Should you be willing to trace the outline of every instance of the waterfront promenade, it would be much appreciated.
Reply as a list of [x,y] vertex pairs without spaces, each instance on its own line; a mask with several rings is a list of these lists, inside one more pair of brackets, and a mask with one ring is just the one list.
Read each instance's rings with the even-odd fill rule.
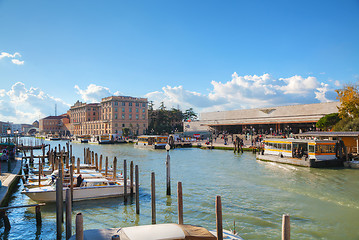
[[10,196],[11,190],[11,189],[15,183],[16,184],[21,168],[21,158],[17,158],[15,161],[11,161],[11,169],[9,172],[8,166],[8,162],[6,161],[0,161],[1,170],[0,179],[1,183],[0,192],[0,206],[2,206],[6,203],[6,199]]

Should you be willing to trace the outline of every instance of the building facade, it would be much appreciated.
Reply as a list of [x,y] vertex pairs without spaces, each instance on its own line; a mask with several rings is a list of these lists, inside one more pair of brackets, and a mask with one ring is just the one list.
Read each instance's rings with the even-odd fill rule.
[[70,130],[68,129],[70,121],[68,114],[63,114],[59,116],[50,116],[43,118],[39,120],[39,130],[40,134],[57,134],[62,136],[66,136],[70,134]]
[[94,103],[88,104],[77,101],[70,109],[71,128],[71,133],[76,136],[85,135],[100,135],[113,134],[121,136],[126,135],[139,135],[147,133],[148,123],[148,109],[147,98],[139,98],[124,96],[111,96],[102,99],[101,103]]

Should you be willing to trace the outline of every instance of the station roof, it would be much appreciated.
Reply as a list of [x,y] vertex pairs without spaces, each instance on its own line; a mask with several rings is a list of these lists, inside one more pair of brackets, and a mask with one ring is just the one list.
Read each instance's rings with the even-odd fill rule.
[[350,131],[344,132],[325,132],[309,131],[311,132],[299,133],[301,134],[296,134],[296,136],[307,137],[358,137],[359,135],[359,131],[355,131],[349,132]]
[[208,112],[200,114],[200,121],[204,124],[212,126],[221,125],[237,125],[242,124],[246,125],[251,124],[265,124],[288,123],[306,123],[317,122],[322,117],[328,114],[338,112],[339,102],[329,102],[327,103],[306,104],[298,105],[280,106],[267,108],[245,109],[228,111]]

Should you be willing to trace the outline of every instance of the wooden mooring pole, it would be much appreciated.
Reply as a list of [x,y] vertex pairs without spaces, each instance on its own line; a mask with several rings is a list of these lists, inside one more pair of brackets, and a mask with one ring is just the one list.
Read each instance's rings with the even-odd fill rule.
[[74,178],[73,180],[74,165],[72,163],[70,166],[70,183],[71,199],[71,203],[73,200],[73,195],[74,181],[73,182]]
[[177,187],[177,193],[178,209],[178,224],[183,224],[183,203],[182,186],[182,182],[178,182]]
[[136,198],[136,214],[140,214],[139,197],[139,172],[138,165],[136,165],[135,168],[135,188],[136,196],[135,194]]
[[76,240],[82,240],[84,239],[83,228],[83,217],[82,213],[77,213],[75,223],[76,221]]
[[77,161],[77,174],[80,174],[80,158],[78,158]]
[[70,189],[66,189],[66,239],[69,240],[72,234],[72,206],[71,208],[72,202],[71,195],[71,191]]
[[151,201],[152,217],[152,224],[156,224],[156,211],[155,194],[155,174],[153,171],[151,174]]
[[96,152],[95,157],[95,168],[98,172],[98,155]]
[[36,224],[38,227],[41,226],[42,222],[41,213],[40,205],[36,205],[38,206],[35,206],[35,212],[36,220]]
[[9,219],[5,210],[1,211],[1,217],[3,218],[5,230],[6,232],[10,231],[11,227]]
[[133,189],[134,191],[133,186],[133,178],[134,178],[133,174],[134,168],[133,170],[134,164],[133,166],[133,161],[131,161],[130,164],[130,190],[131,200],[132,202],[133,193],[134,193]]
[[116,180],[116,175],[117,175],[116,171],[117,167],[117,157],[114,157],[113,164],[113,170],[112,168],[113,172],[113,179]]
[[220,196],[216,196],[216,204],[215,202],[216,208],[216,222],[217,236],[217,240],[223,240],[223,233],[222,216],[222,211],[221,198]]
[[166,194],[169,196],[171,195],[171,191],[170,174],[170,159],[169,150],[167,150],[166,165],[166,184],[167,190]]
[[123,164],[124,166],[123,165],[123,170],[124,172],[123,171],[124,185],[124,201],[126,204],[127,200],[127,160],[124,160]]
[[290,240],[290,216],[288,214],[284,214],[282,217],[282,240]]
[[107,178],[108,172],[108,158],[106,155],[105,166],[105,175]]

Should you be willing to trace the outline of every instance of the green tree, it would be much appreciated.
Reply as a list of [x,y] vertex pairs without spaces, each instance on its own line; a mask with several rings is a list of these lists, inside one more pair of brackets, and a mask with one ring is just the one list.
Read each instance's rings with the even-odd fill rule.
[[197,114],[194,112],[193,108],[190,108],[184,111],[186,112],[183,114],[184,120],[194,120],[198,118]]
[[316,127],[321,129],[324,130],[328,130],[330,129],[341,120],[338,113],[332,113],[323,117],[316,123]]

